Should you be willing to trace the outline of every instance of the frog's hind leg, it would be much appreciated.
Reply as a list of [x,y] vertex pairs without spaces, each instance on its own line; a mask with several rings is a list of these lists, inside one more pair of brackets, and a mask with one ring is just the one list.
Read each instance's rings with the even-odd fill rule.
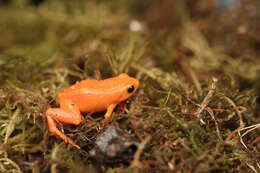
[[58,137],[62,138],[65,142],[68,142],[79,149],[81,148],[77,145],[69,138],[59,130],[56,126],[56,125],[55,121],[62,122],[64,123],[78,125],[82,120],[82,116],[80,112],[78,107],[69,100],[64,99],[60,104],[61,107],[59,108],[50,108],[46,111],[46,115],[49,128],[50,132]]

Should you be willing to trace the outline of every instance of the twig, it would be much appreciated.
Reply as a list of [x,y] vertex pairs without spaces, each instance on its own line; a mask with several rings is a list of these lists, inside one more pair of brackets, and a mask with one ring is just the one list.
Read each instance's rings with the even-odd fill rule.
[[[210,90],[204,99],[199,108],[195,113],[195,116],[199,118],[200,118],[200,116],[201,112],[205,109],[211,100],[211,99],[215,92],[216,87],[216,83],[218,80],[217,78],[213,77],[211,85]],[[202,122],[200,123],[205,124],[205,122],[201,119],[199,120]],[[208,112],[210,113],[209,110]]]
[[[233,106],[236,112],[239,117],[240,121],[240,125],[234,132],[238,132],[238,136],[239,134],[241,144],[247,149],[248,149],[243,140],[242,137],[251,131],[255,129],[253,126],[251,126],[244,128],[245,126],[243,121],[241,112],[233,101],[234,100],[232,100],[223,94],[219,93],[218,96],[225,99],[227,102]],[[241,137],[241,131],[244,130],[245,130],[248,129],[250,130],[247,130]],[[249,129],[251,128],[253,128],[253,129]],[[231,136],[227,137],[230,138],[230,137]],[[258,128],[257,126],[256,128]],[[233,134],[235,133],[231,133]]]
[[[20,168],[17,163],[16,163],[10,159],[8,158],[1,158],[0,161],[0,172],[11,172],[18,173],[22,173],[21,169]],[[5,167],[10,167],[6,169]],[[10,168],[11,167],[13,168]]]
[[[258,124],[257,124],[243,128],[238,130],[239,135],[240,137],[240,141],[245,148],[248,149],[246,145],[243,140],[243,137],[252,131],[260,127],[260,123]],[[242,134],[241,136],[241,131],[244,131],[242,130],[247,130]]]
[[228,97],[221,93],[218,93],[217,96],[221,97],[219,98],[224,98],[228,103],[232,105],[232,106],[235,110],[238,116],[239,116],[240,122],[240,126],[233,132],[238,132],[238,133],[240,137],[240,141],[245,148],[247,148],[244,142],[243,141],[242,136],[241,138],[241,134],[240,132],[242,129],[245,130],[244,127],[245,126],[243,121],[241,112],[233,101],[234,100],[232,100]]
[[221,93],[218,93],[217,96],[224,98],[227,102],[228,100],[228,103],[232,105],[234,108],[236,112],[239,117],[240,121],[240,125],[239,129],[245,128],[244,127],[244,122],[243,121],[241,112],[233,101],[234,100],[232,100],[228,97]]
[[223,141],[222,136],[221,138],[219,127],[218,129],[218,124],[214,116],[213,110],[211,108],[207,107],[206,109],[210,115],[212,119],[213,119],[215,123],[216,129],[217,134],[220,140]]
[[252,165],[248,163],[246,163],[249,168],[256,173],[258,173],[258,172],[253,165]]
[[134,160],[132,162],[130,166],[130,168],[141,168],[141,164],[139,160],[142,152],[148,142],[150,141],[151,137],[150,135],[146,137],[139,146],[137,151],[136,152],[134,156]]

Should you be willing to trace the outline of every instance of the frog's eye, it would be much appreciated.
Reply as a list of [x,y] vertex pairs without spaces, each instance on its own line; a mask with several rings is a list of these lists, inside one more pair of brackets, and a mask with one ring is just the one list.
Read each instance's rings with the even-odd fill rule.
[[134,87],[132,84],[127,90],[129,94],[130,93],[133,92],[135,88]]

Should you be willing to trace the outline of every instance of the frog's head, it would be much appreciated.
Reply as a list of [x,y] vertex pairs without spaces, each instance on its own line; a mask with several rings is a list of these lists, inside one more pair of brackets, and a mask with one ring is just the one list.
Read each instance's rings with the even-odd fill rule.
[[136,91],[139,87],[139,81],[136,79],[127,75],[128,74],[123,73],[118,76],[119,79],[121,79],[117,82],[120,82],[120,94],[121,92],[120,99],[119,97],[120,102],[125,100],[132,96]]

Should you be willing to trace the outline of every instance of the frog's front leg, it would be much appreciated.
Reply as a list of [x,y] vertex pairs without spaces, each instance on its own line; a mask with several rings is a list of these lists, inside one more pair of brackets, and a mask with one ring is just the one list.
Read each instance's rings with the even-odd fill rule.
[[49,128],[50,132],[55,135],[61,138],[66,142],[70,143],[71,144],[77,148],[79,149],[81,148],[77,145],[69,138],[59,130],[56,126],[56,125],[55,121],[62,122],[64,123],[78,125],[82,120],[83,119],[79,109],[71,100],[65,99],[60,99],[60,108],[50,108],[46,111],[46,115]]
[[111,120],[111,116],[113,112],[113,111],[115,108],[117,104],[112,104],[108,106],[107,110],[105,115],[106,123],[109,123]]

